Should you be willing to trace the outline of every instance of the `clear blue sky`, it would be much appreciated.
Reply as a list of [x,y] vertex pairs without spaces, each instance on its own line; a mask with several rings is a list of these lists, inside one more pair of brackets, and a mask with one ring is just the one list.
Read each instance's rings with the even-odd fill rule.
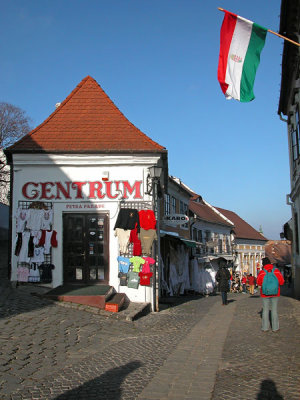
[[223,14],[216,7],[222,7],[275,31],[279,30],[280,1],[204,0],[16,0],[2,3],[0,18],[1,41],[0,46],[0,100],[19,106],[32,118],[32,127],[38,126],[54,109],[55,103],[63,101],[85,76],[90,75],[95,79],[130,121],[150,137],[168,149],[170,174],[180,178],[213,205],[234,211],[255,228],[262,226],[264,234],[270,239],[278,239],[283,225],[290,217],[290,208],[285,203],[286,194],[290,192],[288,150],[286,124],[280,120],[277,114],[280,91],[283,40],[268,33],[256,78],[254,90],[256,98],[251,104],[225,100],[217,80],[217,70],[219,51],[219,37]]

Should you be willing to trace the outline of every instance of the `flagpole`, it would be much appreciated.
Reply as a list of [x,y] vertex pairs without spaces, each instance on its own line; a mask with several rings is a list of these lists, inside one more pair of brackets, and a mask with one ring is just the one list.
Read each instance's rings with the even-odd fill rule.
[[[294,41],[284,36],[273,31],[269,29],[267,29],[268,32],[273,34],[287,41],[288,41],[293,44],[298,46],[299,47],[300,47],[300,43]],[[229,12],[225,10],[225,9],[218,7],[218,10],[225,12]]]

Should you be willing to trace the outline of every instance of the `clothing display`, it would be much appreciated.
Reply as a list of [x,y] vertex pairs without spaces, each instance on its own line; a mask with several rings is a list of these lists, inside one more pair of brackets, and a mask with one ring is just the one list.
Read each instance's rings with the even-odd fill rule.
[[42,247],[34,247],[33,254],[33,255],[30,260],[31,262],[38,263],[43,263],[44,261],[44,255],[45,249]]
[[138,236],[137,226],[133,230],[131,230],[130,237],[129,239],[130,243],[133,243],[133,255],[136,256],[140,256],[142,255],[142,251],[141,242]]
[[42,246],[44,246],[45,250],[45,254],[49,254],[51,246],[53,247],[57,247],[57,232],[54,230],[46,231],[48,230],[43,230],[40,232],[42,232],[40,240],[38,245],[41,247]]
[[18,256],[19,256],[22,245],[22,232],[19,232],[17,235],[16,241],[15,244],[15,255]]
[[140,238],[142,247],[142,251],[143,255],[151,255],[151,250],[153,242],[157,237],[156,230],[152,229],[146,230],[142,228],[140,230]]
[[184,245],[179,245],[173,244],[175,245],[170,245],[170,253],[169,276],[169,280],[168,284],[170,292],[170,296],[176,295],[183,294],[186,289],[190,289],[189,268],[189,255],[188,251]]
[[25,209],[22,209],[20,206],[17,210],[15,215],[16,219],[16,232],[19,233],[24,231],[27,219],[28,219],[29,214],[29,210]]
[[41,229],[42,225],[42,221],[44,213],[44,210],[38,209],[32,209],[34,208],[27,210],[29,214],[27,219],[26,226],[27,229],[36,231]]
[[[21,246],[18,246],[18,242],[17,245],[18,249],[20,247],[18,258],[19,263],[20,262],[29,263],[30,259],[30,257],[28,257],[28,246],[30,238],[30,233],[29,231],[25,231],[20,235],[22,235],[21,240]],[[18,241],[19,239],[19,234],[18,236]]]
[[144,258],[137,256],[135,256],[130,258],[130,261],[133,265],[133,272],[140,272],[140,268],[141,268],[140,266],[146,262]]
[[120,286],[127,286],[128,282],[128,275],[127,273],[119,272],[118,276],[120,280]]
[[42,264],[39,266],[40,274],[40,282],[45,283],[51,283],[52,281],[52,272],[55,267],[53,264]]
[[47,262],[50,264],[45,264],[45,255],[50,255],[51,247],[57,247],[57,232],[51,229],[53,221],[53,209],[48,207],[42,202],[37,201],[30,203],[23,203],[25,208],[19,206],[15,214],[16,222],[16,232],[17,234],[15,246],[15,254],[17,257],[17,280],[20,282],[41,282],[48,283],[52,282],[52,270],[54,267],[51,263],[51,258],[47,256]]
[[135,228],[137,226],[138,231],[140,226],[139,223],[139,219],[138,210],[134,209],[127,208],[121,208],[118,215],[114,228],[114,229],[119,228],[126,230],[131,230]]
[[47,210],[43,210],[41,226],[42,231],[43,230],[50,230],[53,222],[53,210],[51,209]]
[[17,270],[17,280],[20,282],[28,282],[29,270],[29,268],[25,267],[18,267]]
[[140,212],[139,210],[139,215],[140,227],[146,230],[153,229],[157,228],[156,227],[156,221],[155,214],[153,210],[141,210]]
[[147,286],[151,285],[150,284],[150,280],[153,275],[153,273],[151,272],[146,273],[142,272],[139,272],[140,281],[140,285]]
[[154,259],[150,257],[143,257],[145,261],[145,262],[142,267],[142,272],[145,273],[149,273],[151,272],[150,265],[153,265],[155,263],[155,259]]
[[29,268],[28,282],[37,283],[35,282],[40,282],[40,275],[39,270],[36,266]]
[[116,259],[118,260],[119,268],[119,272],[127,274],[129,270],[130,262],[129,258],[124,257],[120,256]]
[[115,234],[113,235],[118,236],[120,253],[126,254],[128,251],[128,247],[130,234],[130,230],[126,230],[121,228],[116,228],[115,230]]
[[127,273],[128,277],[128,285],[127,283],[128,288],[131,288],[138,289],[140,281],[139,273],[137,272],[131,271]]

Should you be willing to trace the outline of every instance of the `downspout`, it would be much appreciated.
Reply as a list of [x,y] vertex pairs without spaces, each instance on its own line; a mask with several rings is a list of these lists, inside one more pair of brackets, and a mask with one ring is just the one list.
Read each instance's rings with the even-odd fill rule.
[[280,120],[284,122],[288,123],[288,119],[284,119],[281,114],[281,113],[282,112],[278,113]]

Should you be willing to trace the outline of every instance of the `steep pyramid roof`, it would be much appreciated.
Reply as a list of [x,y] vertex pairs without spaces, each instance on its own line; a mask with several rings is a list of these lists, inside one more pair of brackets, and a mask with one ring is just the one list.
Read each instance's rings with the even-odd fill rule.
[[86,152],[92,153],[113,152],[166,152],[165,148],[152,140],[132,124],[120,111],[95,80],[91,77],[87,75],[53,113],[41,124],[9,148],[7,150],[11,152]]

